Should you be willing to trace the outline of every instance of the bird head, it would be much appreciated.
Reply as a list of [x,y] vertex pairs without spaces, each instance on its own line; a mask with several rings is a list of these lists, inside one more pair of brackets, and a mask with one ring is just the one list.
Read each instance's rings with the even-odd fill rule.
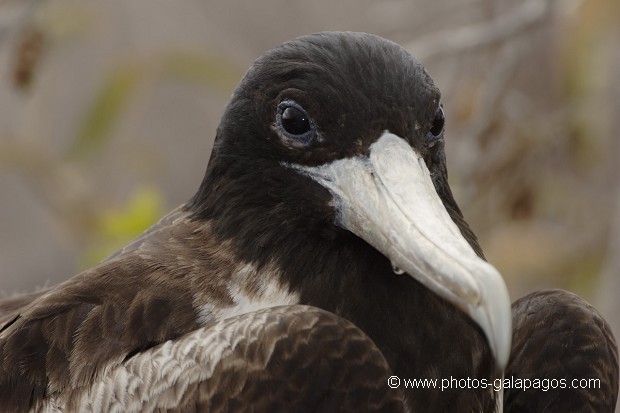
[[216,233],[242,240],[243,249],[250,259],[279,252],[287,257],[299,255],[305,240],[332,240],[344,232],[362,240],[391,261],[395,272],[410,277],[469,316],[483,331],[500,370],[508,361],[511,337],[510,301],[503,279],[497,270],[484,259],[475,237],[465,222],[448,186],[444,147],[444,114],[439,91],[421,64],[404,49],[396,44],[370,34],[327,32],[297,38],[266,53],[255,62],[233,94],[219,127],[210,162],[201,188],[189,204],[197,218],[217,220]]

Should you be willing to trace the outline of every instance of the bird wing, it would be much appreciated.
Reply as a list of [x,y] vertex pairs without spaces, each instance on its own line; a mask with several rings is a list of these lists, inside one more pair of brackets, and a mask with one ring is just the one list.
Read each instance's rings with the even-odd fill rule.
[[327,411],[355,412],[364,411],[403,412],[403,393],[386,385],[391,370],[378,348],[364,333],[351,323],[331,313],[312,307],[297,305],[269,308],[222,320],[209,327],[200,328],[184,336],[135,355],[130,359],[102,372],[90,383],[78,386],[60,397],[47,401],[42,410],[51,412],[60,407],[66,411],[95,412],[207,411],[214,412],[286,411],[304,412]]
[[208,223],[191,220],[188,212],[178,209],[113,257],[42,294],[35,296],[33,301],[16,303],[17,310],[4,318],[6,322],[0,328],[0,405],[11,411],[24,411],[39,404],[47,398],[87,384],[104,372],[159,344],[176,339],[202,327],[211,325],[223,319],[269,306],[298,303],[298,297],[281,286],[273,275],[274,269],[267,266],[260,269],[238,260],[230,242],[216,240]]
[[[511,356],[505,377],[521,388],[505,388],[505,413],[549,411],[560,412],[576,411],[583,412],[613,412],[618,393],[618,377],[619,373],[617,345],[609,326],[597,310],[575,294],[561,290],[541,290],[528,295],[513,303],[513,343]],[[523,389],[515,379],[528,379],[532,385],[534,380],[549,380],[539,383],[539,389]],[[599,379],[598,388],[596,382],[578,382],[584,379]]]
[[21,308],[26,306],[48,291],[49,289],[42,290],[27,294],[13,296],[0,299],[0,327],[7,323],[8,323],[18,315]]

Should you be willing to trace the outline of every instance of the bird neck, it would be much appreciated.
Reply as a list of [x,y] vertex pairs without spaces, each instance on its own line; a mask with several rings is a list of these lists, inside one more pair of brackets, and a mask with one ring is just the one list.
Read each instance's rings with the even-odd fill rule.
[[[375,342],[396,374],[403,379],[431,380],[425,385],[433,388],[405,390],[413,411],[459,411],[454,406],[479,406],[475,411],[493,412],[495,395],[491,388],[454,388],[461,383],[449,382],[453,388],[441,390],[442,380],[493,380],[492,355],[482,332],[468,317],[406,274],[398,275],[393,272],[390,261],[367,243],[349,232],[335,226],[328,192],[295,194],[291,188],[305,188],[304,177],[296,174],[282,174],[278,168],[268,164],[250,174],[243,163],[211,164],[200,191],[188,205],[196,219],[211,220],[215,237],[233,242],[235,252],[241,260],[252,263],[258,269],[274,264],[279,268],[282,284],[299,295],[301,303],[315,306],[335,313],[353,322]],[[462,218],[459,210],[448,210],[453,217]],[[305,199],[307,203],[301,206],[298,199]]]
[[[332,262],[340,262],[339,277],[332,281],[327,274],[319,284],[320,274],[305,274],[306,279],[312,279],[315,284],[312,288],[302,288],[301,298],[303,303],[327,309],[351,321],[364,331],[377,345],[393,370],[394,374],[401,378],[403,387],[406,380],[428,380],[418,387],[405,390],[412,411],[459,411],[458,406],[479,406],[476,411],[489,412],[494,411],[496,394],[490,389],[474,388],[475,380],[486,379],[490,385],[494,379],[492,357],[483,332],[466,315],[452,305],[437,296],[407,274],[399,275],[395,274],[388,259],[362,241],[347,240],[350,250],[337,249],[340,259]],[[448,380],[452,388],[441,390],[442,381]],[[460,384],[467,383],[468,378],[471,388],[461,388]],[[430,386],[437,385],[435,389],[422,389],[424,385]],[[323,289],[316,288],[317,284],[326,285]]]

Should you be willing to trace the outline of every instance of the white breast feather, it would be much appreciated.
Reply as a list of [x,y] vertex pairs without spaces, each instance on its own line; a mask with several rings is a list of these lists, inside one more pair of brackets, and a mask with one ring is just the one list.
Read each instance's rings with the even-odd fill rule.
[[[177,407],[189,385],[200,382],[212,377],[214,370],[219,363],[231,356],[235,348],[243,341],[252,340],[256,330],[264,327],[267,318],[275,312],[307,311],[302,305],[291,308],[280,308],[264,310],[231,319],[222,320],[209,327],[203,327],[176,340],[166,342],[154,348],[138,354],[126,362],[110,369],[88,386],[76,389],[69,394],[64,394],[58,398],[48,401],[40,412],[76,411],[88,413],[120,412],[150,412],[156,409]],[[263,350],[269,356],[274,348],[266,345]],[[250,367],[262,371],[265,366],[255,365]]]

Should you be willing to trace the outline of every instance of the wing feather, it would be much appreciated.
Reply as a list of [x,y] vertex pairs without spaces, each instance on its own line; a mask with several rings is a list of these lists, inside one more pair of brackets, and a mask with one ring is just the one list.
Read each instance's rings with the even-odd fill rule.
[[375,412],[403,412],[403,392],[387,387],[387,379],[391,374],[389,366],[373,342],[360,330],[351,323],[331,313],[312,307],[297,305],[268,308],[222,320],[211,326],[198,329],[176,340],[170,340],[113,367],[90,384],[78,386],[46,404],[43,411],[51,412],[59,406],[67,411],[102,412],[208,411],[213,412],[288,411],[303,412],[331,411],[348,412],[368,411]]
[[[510,378],[536,380],[564,380],[567,388],[531,389],[527,390],[511,388],[505,389],[505,413],[520,412],[604,412],[613,413],[618,395],[618,377],[619,371],[617,345],[609,326],[597,310],[575,294],[561,290],[543,290],[528,295],[513,303],[513,346],[506,377]],[[573,388],[573,380],[600,379],[600,388]]]

